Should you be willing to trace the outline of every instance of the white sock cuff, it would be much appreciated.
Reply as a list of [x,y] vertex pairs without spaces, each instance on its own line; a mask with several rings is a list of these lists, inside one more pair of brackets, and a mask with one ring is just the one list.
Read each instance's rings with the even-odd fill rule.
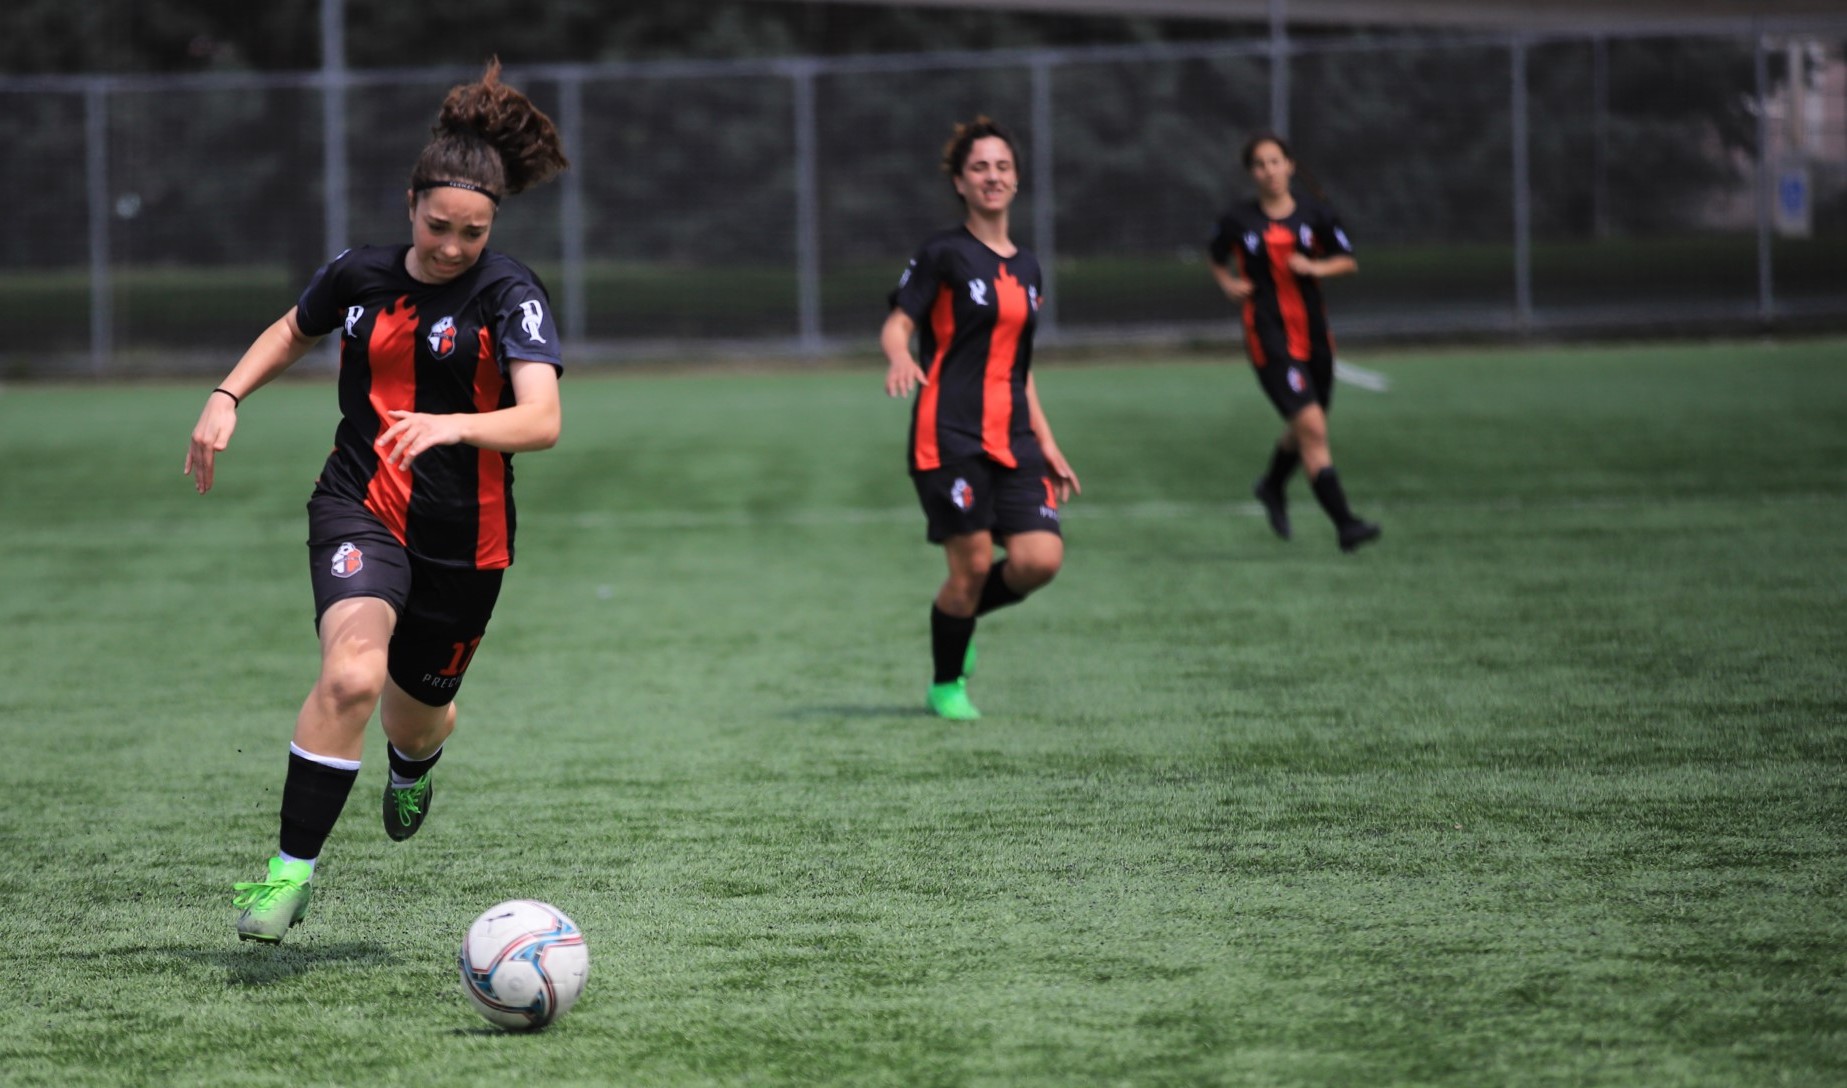
[[389,745],[390,751],[403,761],[415,763],[435,759],[442,751],[446,744],[446,740],[444,745],[440,745],[436,750],[429,755],[419,759],[411,757],[396,748],[394,743]]
[[361,766],[361,761],[344,759],[321,755],[310,752],[291,742],[290,747],[291,754],[321,765],[336,769],[357,772]]

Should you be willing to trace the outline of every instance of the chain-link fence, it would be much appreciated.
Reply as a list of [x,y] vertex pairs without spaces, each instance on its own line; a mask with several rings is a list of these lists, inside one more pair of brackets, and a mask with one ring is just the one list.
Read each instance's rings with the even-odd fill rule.
[[[923,236],[960,218],[936,155],[953,121],[986,112],[1020,136],[1026,190],[1014,213],[1015,237],[1038,251],[1048,276],[1045,341],[1231,338],[1236,324],[1202,263],[1209,224],[1249,187],[1236,159],[1247,134],[1284,118],[1306,177],[1338,207],[1360,251],[1363,274],[1330,286],[1336,329],[1350,337],[1847,322],[1847,23],[1794,33],[1495,36],[1226,42],[976,54],[525,67],[506,74],[560,122],[576,165],[559,182],[507,202],[492,243],[533,265],[550,284],[574,359],[592,361],[734,349],[762,353],[871,348],[895,276]],[[446,69],[255,75],[0,78],[0,136],[13,151],[0,190],[15,225],[2,236],[0,377],[224,370],[260,328],[286,309],[313,269],[347,243],[406,241],[405,180],[444,90],[476,73]]]

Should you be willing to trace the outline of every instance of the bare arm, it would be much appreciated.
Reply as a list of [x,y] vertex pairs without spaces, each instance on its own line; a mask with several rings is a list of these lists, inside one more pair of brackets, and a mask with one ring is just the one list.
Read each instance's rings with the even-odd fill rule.
[[1322,279],[1337,277],[1357,273],[1359,267],[1355,258],[1344,254],[1322,259],[1313,259],[1297,252],[1289,257],[1289,268],[1298,275],[1307,275]]
[[880,346],[888,360],[888,370],[885,381],[887,395],[896,398],[908,397],[917,386],[927,384],[927,378],[910,351],[910,346],[916,323],[904,310],[894,307],[881,329]]
[[525,452],[552,448],[560,438],[562,422],[557,369],[548,362],[515,360],[508,367],[516,402],[512,407],[481,413],[432,414],[395,410],[388,413],[394,422],[375,442],[385,452],[385,462],[402,468],[410,465],[418,455],[433,447],[460,444],[503,452]]
[[1224,294],[1233,301],[1242,302],[1249,298],[1252,292],[1253,286],[1250,280],[1237,276],[1228,266],[1215,262],[1209,262],[1209,267],[1215,280]]
[[1060,501],[1065,501],[1074,493],[1081,494],[1081,483],[1058,447],[1036,392],[1035,376],[1029,373],[1026,384],[1026,394],[1031,428],[1039,443],[1053,477]]
[[236,428],[238,402],[268,383],[296,362],[322,338],[303,333],[296,320],[296,311],[292,308],[256,338],[219,387],[236,396],[237,401],[216,391],[209,395],[191,437],[182,473],[193,476],[197,493],[205,494],[213,484],[216,454],[226,449]]

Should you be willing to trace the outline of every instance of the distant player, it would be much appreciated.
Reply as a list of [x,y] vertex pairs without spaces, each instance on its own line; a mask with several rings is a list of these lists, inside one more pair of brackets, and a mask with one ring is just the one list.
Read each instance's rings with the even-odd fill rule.
[[1340,549],[1351,551],[1382,536],[1381,526],[1358,518],[1350,509],[1330,455],[1326,418],[1334,385],[1334,351],[1319,284],[1321,279],[1358,272],[1351,243],[1332,208],[1321,200],[1293,193],[1291,183],[1296,166],[1287,144],[1277,135],[1263,132],[1245,143],[1241,160],[1257,186],[1257,198],[1235,204],[1219,221],[1209,245],[1212,273],[1227,297],[1241,304],[1247,349],[1259,383],[1288,425],[1275,445],[1269,471],[1255,483],[1254,495],[1265,508],[1272,531],[1285,540],[1292,536],[1284,489],[1298,465],[1305,470],[1316,498],[1335,525]]
[[209,399],[194,430],[184,468],[202,495],[212,487],[216,455],[230,444],[241,401],[281,373],[330,332],[341,336],[336,442],[309,501],[309,558],[321,652],[320,673],[297,718],[282,795],[280,847],[263,880],[236,884],[239,938],[277,943],[308,910],[314,865],[358,774],[366,724],[377,706],[387,739],[390,776],[382,799],[385,830],[394,841],[414,835],[431,809],[434,767],[456,722],[455,696],[486,629],[514,551],[513,452],[550,448],[559,439],[561,356],[547,292],[527,267],[486,247],[502,197],[547,180],[567,165],[556,129],[521,93],[499,82],[496,60],[479,81],[451,89],[409,180],[410,245],[349,249],[316,273],[293,308],[259,337]]
[[[1031,252],[1011,242],[1008,211],[1019,190],[1019,162],[1012,136],[986,116],[956,127],[940,164],[965,208],[964,224],[926,239],[890,296],[891,310],[880,336],[889,364],[884,386],[889,396],[902,398],[917,390],[908,449],[909,469],[927,520],[927,539],[944,547],[948,572],[931,609],[933,672],[927,703],[937,715],[954,721],[979,718],[966,687],[974,666],[973,634],[978,616],[1019,601],[1051,581],[1063,563],[1059,505],[1082,489],[1054,439],[1030,372],[1036,314],[1042,302],[1040,268]],[[915,334],[924,364],[910,351]],[[993,558],[997,539],[1006,556]]]

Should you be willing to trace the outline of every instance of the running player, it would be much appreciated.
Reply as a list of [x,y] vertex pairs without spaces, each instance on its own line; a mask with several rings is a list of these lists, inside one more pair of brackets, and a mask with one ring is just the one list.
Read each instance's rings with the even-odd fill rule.
[[[1330,457],[1326,423],[1334,382],[1334,350],[1318,281],[1358,272],[1352,246],[1333,209],[1326,202],[1292,192],[1295,163],[1286,141],[1273,133],[1261,133],[1245,143],[1241,160],[1257,186],[1257,198],[1236,204],[1219,220],[1209,246],[1212,274],[1227,297],[1241,304],[1246,344],[1259,383],[1288,425],[1274,447],[1269,471],[1255,483],[1254,495],[1264,507],[1272,530],[1285,541],[1292,536],[1284,489],[1298,465],[1305,470],[1316,498],[1336,527],[1339,546],[1349,552],[1382,536],[1382,527],[1353,515]],[[1235,272],[1227,263],[1235,256]]]
[[560,350],[549,298],[536,276],[517,261],[486,248],[502,197],[547,180],[568,165],[553,123],[516,90],[499,82],[499,63],[491,61],[480,81],[451,89],[409,180],[410,245],[350,248],[316,273],[293,308],[258,338],[204,405],[183,467],[201,495],[212,487],[216,454],[228,448],[241,402],[293,364],[329,332],[340,334],[339,421],[334,444],[308,503],[310,569],[321,655],[320,674],[297,717],[282,796],[280,848],[262,880],[237,884],[238,938],[276,943],[309,909],[315,863],[358,774],[366,725],[376,706],[388,741],[389,778],[383,795],[383,820],[390,839],[406,840],[421,827],[433,800],[433,769],[456,722],[455,696],[481,640],[515,550],[511,454],[552,447],[560,436]]
[[[1030,367],[1037,310],[1041,303],[1039,266],[1033,254],[1009,239],[1009,210],[1019,188],[1019,162],[1012,136],[985,116],[956,126],[940,164],[965,208],[964,224],[927,238],[899,280],[879,339],[889,364],[884,386],[889,396],[903,398],[918,390],[910,431],[908,465],[926,517],[928,541],[943,546],[949,571],[930,610],[934,672],[927,703],[940,717],[960,721],[979,718],[966,687],[976,665],[972,638],[978,616],[1020,601],[1052,580],[1063,563],[1059,505],[1080,489],[1078,478],[1060,451],[1037,396]],[[997,538],[1006,555],[993,558]],[[912,355],[913,334],[921,351]]]

